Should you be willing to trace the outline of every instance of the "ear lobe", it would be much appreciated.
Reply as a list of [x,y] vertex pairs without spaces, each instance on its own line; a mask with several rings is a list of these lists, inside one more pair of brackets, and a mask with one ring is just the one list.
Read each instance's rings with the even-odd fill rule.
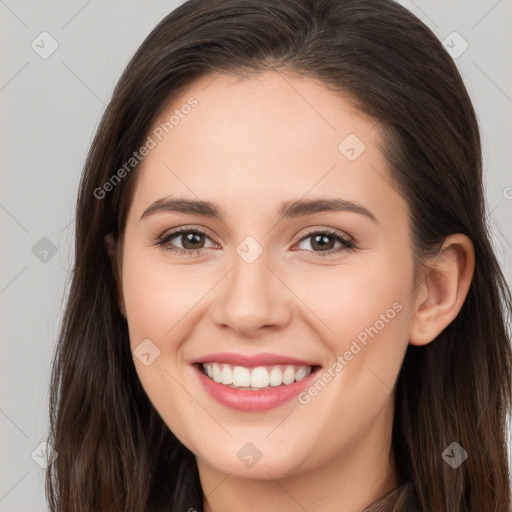
[[472,242],[466,235],[455,234],[447,237],[444,242],[439,253],[426,263],[425,276],[423,281],[416,294],[416,301],[411,322],[409,337],[410,343],[414,345],[426,345],[435,339],[457,316],[466,298],[471,282],[474,270],[474,248]]
[[123,296],[118,257],[117,244],[111,232],[104,237],[104,241],[110,261],[113,274],[116,284],[118,303],[120,310],[122,315],[126,318],[126,310]]

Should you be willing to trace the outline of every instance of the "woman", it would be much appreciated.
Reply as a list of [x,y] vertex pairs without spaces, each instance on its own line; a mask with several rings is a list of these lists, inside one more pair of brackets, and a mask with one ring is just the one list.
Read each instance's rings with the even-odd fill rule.
[[166,17],[145,40],[122,75],[94,139],[82,176],[76,214],[76,261],[52,376],[50,443],[59,455],[47,472],[48,499],[51,511],[189,511],[262,510],[503,512],[511,506],[504,422],[510,406],[512,355],[504,315],[510,311],[510,295],[492,249],[485,224],[479,128],[470,100],[454,63],[431,31],[407,10],[389,0],[189,0]]

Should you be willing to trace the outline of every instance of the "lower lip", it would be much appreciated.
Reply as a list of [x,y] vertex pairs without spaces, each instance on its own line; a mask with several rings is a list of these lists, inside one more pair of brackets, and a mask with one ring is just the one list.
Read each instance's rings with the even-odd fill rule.
[[301,380],[288,385],[282,385],[258,391],[238,390],[216,382],[204,374],[198,365],[193,365],[201,383],[209,394],[220,403],[235,410],[249,412],[256,412],[268,410],[279,406],[300,394],[303,390],[309,386],[317,372],[318,368],[314,369],[308,376]]

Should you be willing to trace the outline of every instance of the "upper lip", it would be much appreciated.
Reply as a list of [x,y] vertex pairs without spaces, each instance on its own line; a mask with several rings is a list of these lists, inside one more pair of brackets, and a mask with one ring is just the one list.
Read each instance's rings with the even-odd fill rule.
[[319,366],[317,362],[308,361],[287,356],[269,353],[264,353],[253,355],[248,355],[233,353],[216,353],[200,357],[191,362],[192,364],[203,363],[220,363],[231,364],[235,366],[240,366],[249,368],[261,366],[285,365],[306,366]]

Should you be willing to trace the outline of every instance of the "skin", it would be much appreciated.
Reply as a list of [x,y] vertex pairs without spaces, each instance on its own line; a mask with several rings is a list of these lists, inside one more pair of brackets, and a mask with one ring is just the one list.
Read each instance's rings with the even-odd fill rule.
[[[196,455],[203,490],[205,511],[291,511],[302,510],[358,512],[398,485],[391,444],[395,384],[408,344],[428,344],[451,322],[461,308],[473,273],[474,259],[471,242],[462,235],[449,236],[436,260],[426,261],[420,284],[415,284],[408,207],[391,180],[387,163],[377,147],[380,137],[377,123],[354,109],[347,100],[314,81],[271,71],[247,79],[225,75],[204,77],[188,87],[162,111],[153,126],[165,121],[192,96],[199,102],[142,161],[118,259],[113,261],[118,283],[120,307],[127,318],[132,351],[147,338],[160,350],[160,355],[147,367],[135,356],[134,362],[139,378],[153,405],[176,436]],[[397,303],[402,308],[353,358],[317,395],[304,405],[295,399],[265,412],[236,412],[216,402],[204,391],[189,362],[214,351],[253,354],[268,352],[317,361],[325,372],[359,335]],[[278,221],[277,215],[281,202],[301,199],[340,198],[362,205],[374,215],[375,221],[356,212],[319,212]],[[222,220],[194,214],[162,212],[140,217],[155,200],[171,195],[217,203],[226,214]],[[159,236],[181,226],[206,230],[203,253],[195,256],[176,255],[168,247],[184,247],[184,236],[177,236],[165,247],[157,244]],[[327,248],[340,251],[323,258],[308,229],[317,233],[328,227],[356,244],[348,251],[331,237]],[[253,263],[247,263],[235,250],[248,235],[254,238],[264,251]],[[365,150],[352,162],[337,147],[351,133],[365,143]],[[249,441],[263,454],[255,466],[245,467],[236,454]]]

